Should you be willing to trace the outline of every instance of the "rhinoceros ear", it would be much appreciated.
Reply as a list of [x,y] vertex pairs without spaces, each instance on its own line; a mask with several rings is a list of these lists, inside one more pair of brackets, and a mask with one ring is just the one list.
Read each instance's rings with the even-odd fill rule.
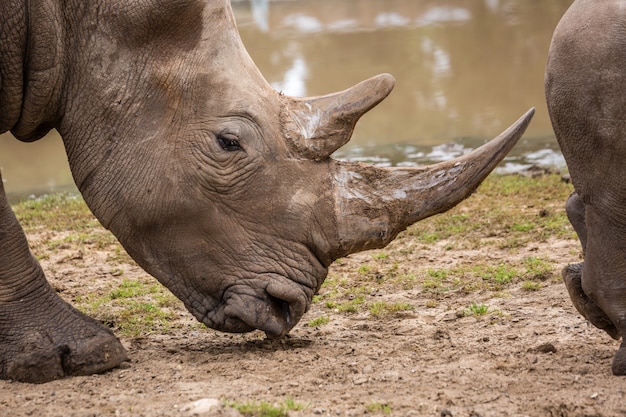
[[284,104],[281,116],[283,132],[294,152],[304,158],[319,161],[329,158],[332,153],[349,141],[356,123],[361,116],[375,106],[389,94],[395,85],[395,80],[390,74],[380,74],[343,91],[327,95],[307,98],[296,98],[284,96]]

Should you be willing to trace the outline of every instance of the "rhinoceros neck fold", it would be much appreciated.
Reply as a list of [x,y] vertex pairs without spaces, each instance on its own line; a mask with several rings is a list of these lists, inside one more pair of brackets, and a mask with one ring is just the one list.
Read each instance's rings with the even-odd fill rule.
[[459,158],[422,168],[381,168],[354,163],[336,163],[335,168],[335,195],[338,230],[338,257],[358,251],[383,247],[410,225],[422,219],[448,210],[469,196],[505,156],[522,135],[535,112],[531,110],[495,139],[470,153]]
[[61,11],[57,3],[47,0],[29,0],[25,6],[23,1],[2,1],[0,12],[4,20],[8,15],[8,21],[3,21],[3,26],[9,31],[7,35],[18,42],[4,42],[4,35],[1,48],[14,48],[10,51],[0,50],[0,78],[2,82],[0,93],[0,108],[4,114],[0,115],[0,132],[9,129],[21,141],[33,141],[39,139],[55,126],[58,117],[62,83],[63,66],[64,36]]
[[26,50],[27,28],[25,8],[21,5],[19,0],[8,0],[0,2],[0,16],[2,16],[2,25],[0,29],[0,50],[0,133],[4,133],[13,127],[19,119],[23,100],[23,69],[24,55]]

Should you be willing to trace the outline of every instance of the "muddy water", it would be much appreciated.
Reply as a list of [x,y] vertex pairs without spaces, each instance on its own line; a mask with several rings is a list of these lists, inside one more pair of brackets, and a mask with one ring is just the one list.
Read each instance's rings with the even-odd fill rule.
[[[280,1],[252,0],[233,3],[242,38],[254,60],[275,88],[291,95],[316,95],[343,89],[376,73],[387,72],[396,76],[397,85],[391,96],[361,120],[350,143],[337,153],[336,157],[363,160],[386,165],[401,164],[418,164],[450,158],[477,146],[496,135],[529,108],[536,107],[537,113],[525,137],[501,169],[516,169],[534,163],[558,165],[563,164],[550,126],[543,95],[543,73],[552,30],[572,0],[314,0]],[[59,136],[54,134],[34,144],[24,144],[0,135],[0,163],[7,190],[13,197],[74,187]]]

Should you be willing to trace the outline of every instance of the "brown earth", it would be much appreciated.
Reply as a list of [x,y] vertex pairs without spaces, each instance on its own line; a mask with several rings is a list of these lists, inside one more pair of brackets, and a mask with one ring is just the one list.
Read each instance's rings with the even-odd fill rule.
[[[481,417],[496,416],[548,416],[557,417],[626,416],[626,378],[611,376],[611,359],[619,343],[588,324],[576,313],[557,275],[550,276],[537,291],[525,291],[518,282],[499,295],[488,291],[469,292],[459,291],[442,292],[436,297],[420,288],[390,291],[372,284],[368,299],[390,303],[399,302],[412,305],[409,311],[376,317],[365,311],[349,314],[332,309],[318,301],[285,340],[269,341],[260,332],[243,335],[224,334],[200,328],[180,306],[177,326],[164,332],[153,332],[137,337],[121,337],[131,359],[123,367],[101,375],[69,378],[40,385],[0,381],[0,414],[6,416],[138,416],[241,415],[235,409],[222,405],[224,401],[284,404],[288,397],[305,406],[301,411],[289,411],[289,416],[351,416],[364,415]],[[103,251],[86,252],[60,247],[51,257],[42,261],[52,283],[66,299],[74,300],[120,279],[107,265]],[[447,267],[460,263],[513,261],[510,253],[496,250],[446,250],[446,242],[440,242],[418,254],[384,260],[404,267],[427,268]],[[550,240],[522,247],[514,256],[538,254],[560,266],[576,258],[578,243],[572,239]],[[368,252],[354,255],[333,266],[332,275],[354,270],[373,257]],[[486,303],[493,312],[482,316],[462,314],[470,303]],[[139,268],[130,263],[123,266],[125,279],[150,280]],[[330,317],[330,322],[313,328],[307,323],[320,316]],[[407,245],[407,238],[392,245]],[[40,237],[30,234],[31,242]]]

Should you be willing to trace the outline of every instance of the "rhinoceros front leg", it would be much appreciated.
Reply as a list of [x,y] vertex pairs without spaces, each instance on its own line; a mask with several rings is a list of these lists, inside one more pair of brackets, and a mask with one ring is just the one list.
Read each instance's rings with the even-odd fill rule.
[[125,349],[111,331],[72,307],[59,297],[47,281],[39,264],[30,251],[24,234],[7,202],[0,177],[0,378],[28,382],[41,383],[71,375],[84,375],[102,372],[117,366],[126,359]]

